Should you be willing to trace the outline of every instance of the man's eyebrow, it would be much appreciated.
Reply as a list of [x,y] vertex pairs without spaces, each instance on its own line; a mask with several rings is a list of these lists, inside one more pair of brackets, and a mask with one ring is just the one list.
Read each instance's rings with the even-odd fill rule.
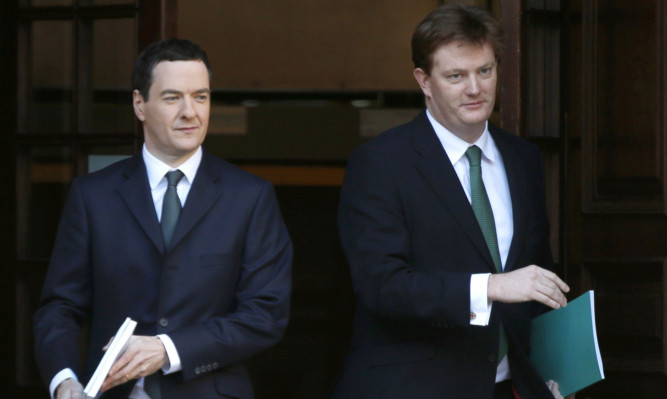
[[161,90],[160,95],[163,96],[169,94],[183,95],[181,94],[184,94],[180,91],[172,89],[166,89],[162,91]]
[[[160,92],[161,97],[162,96],[172,94],[179,95],[183,95],[183,92],[173,89],[166,89]],[[209,93],[211,89],[207,88],[204,88],[194,91],[195,94]]]
[[[443,72],[448,74],[455,73],[465,73],[467,70],[464,68],[454,68],[448,69]],[[497,65],[496,61],[490,61],[478,67],[477,69],[482,69],[492,67],[496,65]]]
[[459,68],[452,68],[444,71],[443,70],[443,74],[461,74],[465,72],[465,69]]

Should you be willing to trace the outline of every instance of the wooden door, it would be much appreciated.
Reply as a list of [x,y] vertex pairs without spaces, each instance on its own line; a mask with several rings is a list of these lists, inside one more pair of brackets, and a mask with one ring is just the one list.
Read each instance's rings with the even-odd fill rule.
[[3,395],[10,397],[47,397],[47,392],[38,375],[32,348],[32,316],[37,305],[58,221],[72,178],[85,173],[115,157],[134,153],[141,141],[132,111],[130,78],[133,61],[140,49],[153,40],[172,35],[174,31],[175,0],[147,1],[121,0],[14,0],[0,4],[0,41],[3,61],[0,65],[3,128],[0,132],[3,145],[1,150],[3,191],[0,197],[3,224],[1,246],[0,306],[5,324],[0,333]]
[[562,272],[573,289],[570,300],[588,290],[595,290],[598,336],[607,379],[576,395],[585,398],[664,398],[667,394],[667,182],[665,140],[667,136],[667,8],[660,0],[569,1],[529,0],[521,2],[502,2],[503,22],[508,34],[507,59],[502,61],[504,86],[501,110],[503,125],[540,145],[545,156],[554,250]]
[[570,93],[569,144],[570,160],[566,168],[571,185],[567,226],[569,249],[568,255],[569,267],[580,291],[591,289],[596,290],[598,332],[608,380],[590,389],[590,394],[599,397],[665,398],[667,390],[667,226],[665,189],[667,185],[665,142],[667,135],[667,83],[664,76],[667,71],[667,9],[661,0],[617,0],[605,1],[571,2],[570,63],[571,88]]

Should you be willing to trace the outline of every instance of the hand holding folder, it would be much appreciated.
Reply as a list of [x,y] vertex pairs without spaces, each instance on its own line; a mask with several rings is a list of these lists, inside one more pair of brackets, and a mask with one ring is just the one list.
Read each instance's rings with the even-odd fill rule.
[[567,396],[603,379],[604,375],[603,367],[597,339],[595,319],[594,292],[589,291],[569,303],[567,307],[550,311],[533,319],[531,326],[531,349],[530,360],[545,381],[552,380],[559,384],[561,395]]
[[101,387],[115,361],[120,357],[125,350],[133,333],[137,323],[128,317],[118,330],[108,347],[98,366],[93,374],[84,391],[87,398],[97,398]]

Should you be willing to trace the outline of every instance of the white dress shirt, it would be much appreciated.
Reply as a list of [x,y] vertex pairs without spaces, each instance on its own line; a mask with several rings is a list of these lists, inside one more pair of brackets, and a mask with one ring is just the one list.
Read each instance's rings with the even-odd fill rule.
[[[150,188],[158,220],[161,221],[162,205],[168,184],[165,176],[167,172],[177,169],[184,173],[177,186],[177,191],[182,207],[184,205],[202,159],[202,150],[200,146],[195,153],[177,168],[173,168],[159,160],[149,152],[144,144],[142,154],[146,168]],[[157,336],[162,342],[166,350],[169,362],[162,370],[165,375],[182,370],[180,358],[173,342],[167,335],[162,334]],[[67,368],[59,372],[51,381],[49,389],[53,399],[55,390],[61,382],[68,378],[78,379],[73,370]],[[144,378],[140,378],[129,397],[131,399],[150,399],[143,389]]]
[[[513,216],[512,205],[508,182],[502,157],[494,141],[489,132],[487,122],[483,133],[475,143],[469,143],[459,138],[434,119],[427,109],[427,116],[457,174],[468,200],[471,201],[469,172],[470,165],[465,153],[469,146],[475,145],[481,149],[482,153],[481,165],[482,177],[493,212],[501,261],[504,270],[513,235]],[[492,302],[488,300],[487,290],[490,273],[484,274],[472,274],[470,282],[470,311],[473,316],[470,321],[471,325],[488,326],[492,308]],[[510,378],[507,356],[499,364],[496,376],[496,382]]]

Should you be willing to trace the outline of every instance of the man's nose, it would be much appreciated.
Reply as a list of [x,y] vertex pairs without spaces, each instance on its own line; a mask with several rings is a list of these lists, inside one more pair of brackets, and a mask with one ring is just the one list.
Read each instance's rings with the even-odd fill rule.
[[181,116],[186,119],[190,119],[194,117],[196,114],[195,109],[193,105],[193,99],[186,97],[183,102],[181,112]]
[[480,90],[480,84],[479,79],[480,78],[475,75],[471,75],[467,86],[467,94],[472,95],[474,95],[479,94]]

